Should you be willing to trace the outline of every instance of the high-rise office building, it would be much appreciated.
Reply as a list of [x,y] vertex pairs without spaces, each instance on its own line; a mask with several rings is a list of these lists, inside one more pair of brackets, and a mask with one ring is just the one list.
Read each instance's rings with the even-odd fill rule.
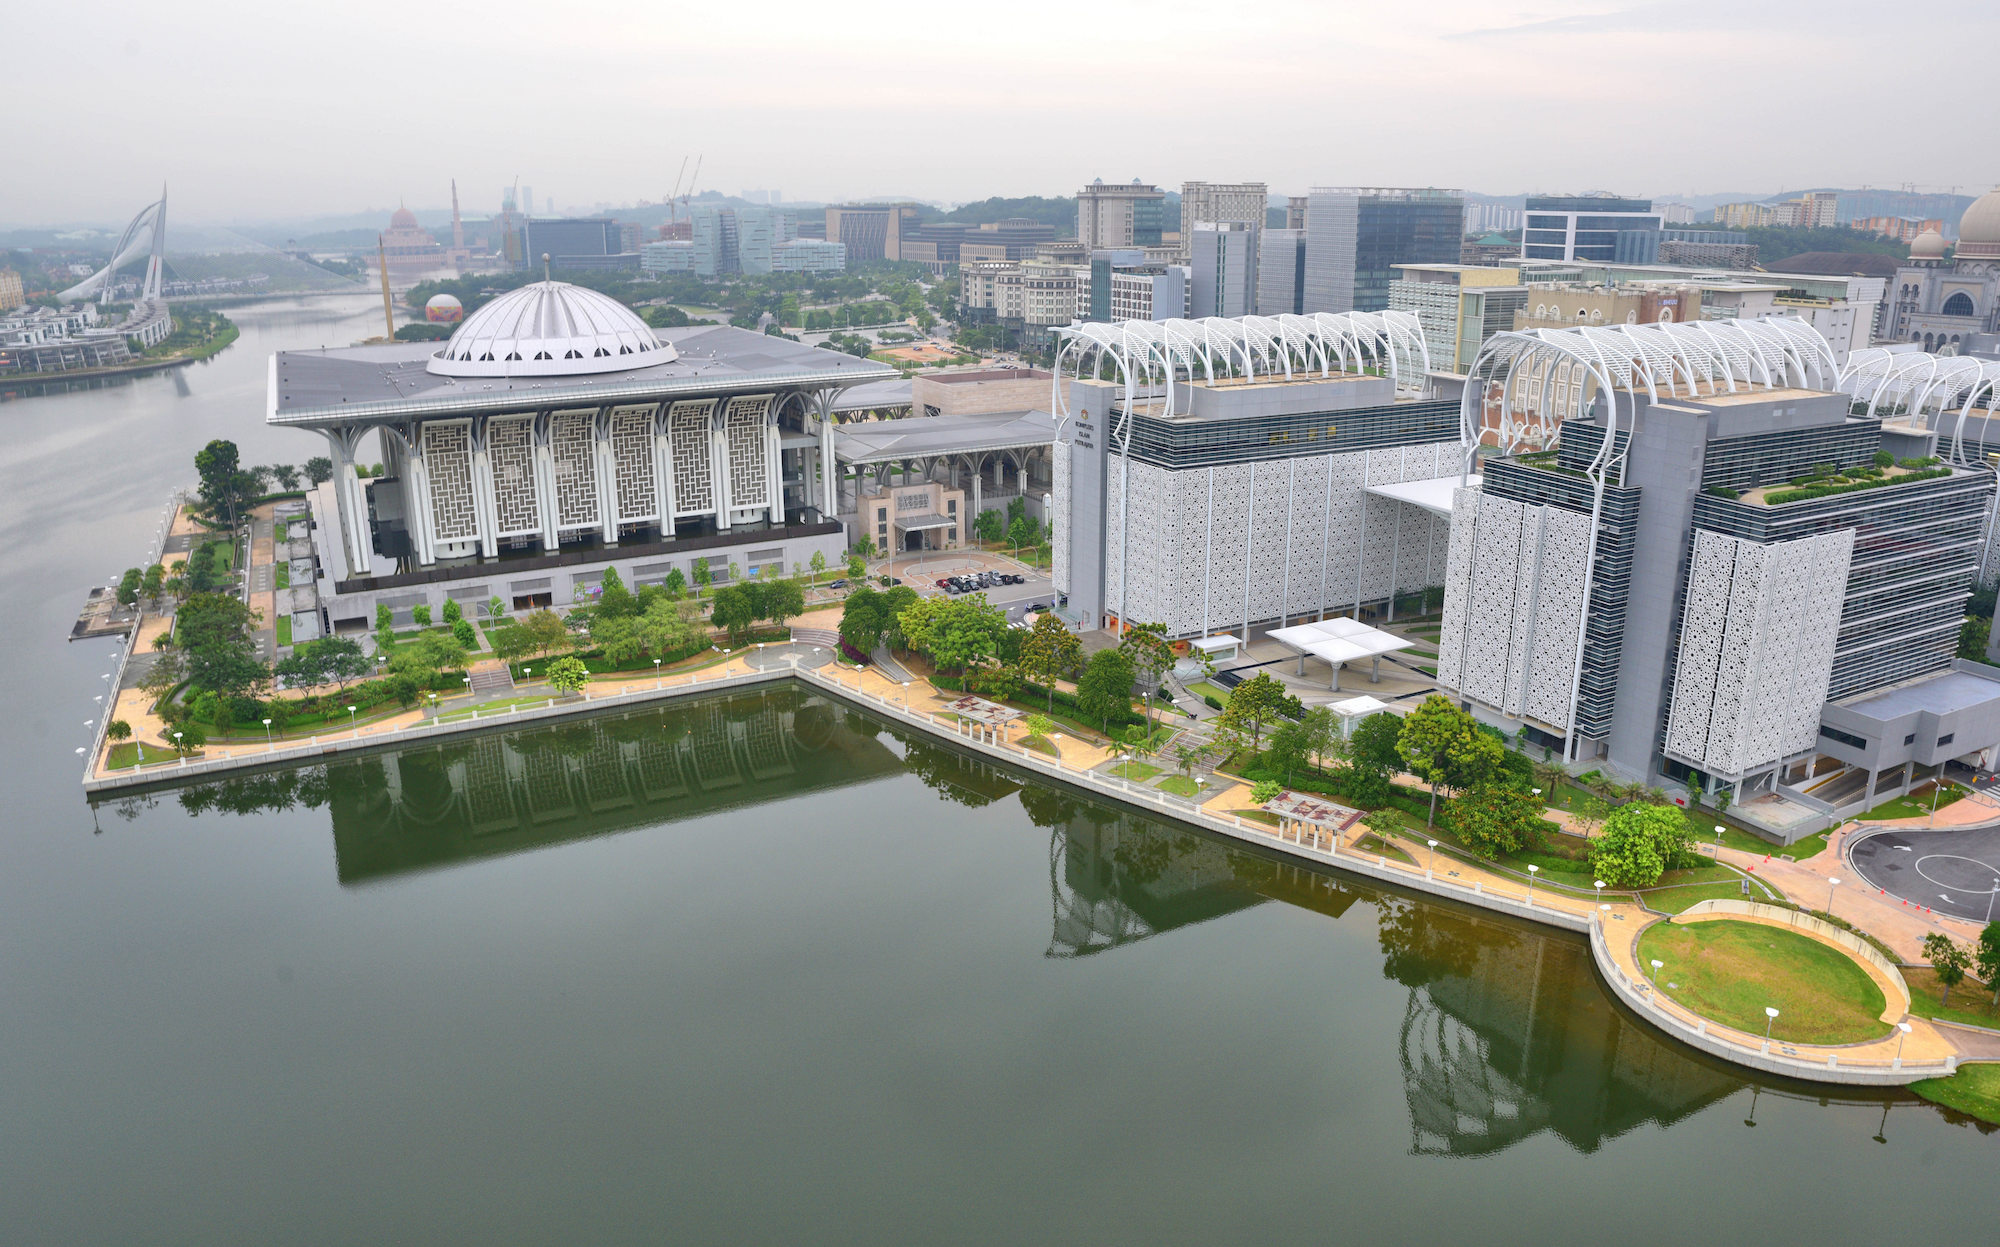
[[1663,222],[1648,200],[1598,194],[1590,195],[1539,195],[1527,197],[1521,258],[1635,264],[1657,263]]
[[1187,235],[1200,223],[1237,223],[1261,229],[1265,226],[1269,194],[1267,185],[1262,182],[1225,184],[1191,181],[1182,183],[1179,228],[1185,244]]
[[739,221],[734,210],[727,208],[708,208],[697,211],[693,219],[693,237],[696,272],[702,276],[714,276],[741,272]]
[[1495,334],[1515,329],[1515,315],[1528,300],[1529,288],[1522,284],[1518,268],[1456,264],[1438,265],[1399,264],[1397,280],[1391,282],[1390,309],[1414,314],[1424,327],[1431,369],[1465,375],[1485,342]]
[[1257,284],[1257,313],[1263,317],[1302,313],[1305,281],[1306,237],[1304,228],[1266,229],[1260,236]]
[[1459,260],[1465,204],[1461,192],[1431,188],[1315,188],[1308,194],[1306,271],[1303,310],[1307,312],[1380,311],[1388,307],[1389,286],[1396,276],[1394,266],[1403,263],[1453,264]]
[[1165,193],[1156,187],[1134,180],[1124,184],[1107,184],[1100,178],[1078,192],[1078,214],[1077,237],[1087,250],[1157,246],[1162,243]]
[[[1595,327],[1496,336],[1476,362],[1464,391],[1465,425],[1499,450],[1453,497],[1438,678],[1485,717],[1582,763],[1648,783],[1733,790],[1746,818],[1750,798],[1801,783],[1833,760],[1867,770],[1866,794],[1886,765],[1902,770],[1915,737],[1884,740],[1881,723],[1929,711],[1919,765],[1932,765],[2000,743],[2000,681],[1953,663],[1966,600],[1979,567],[1995,486],[1992,468],[1937,461],[1936,431],[1854,415],[1829,344],[1802,320],[1773,319]],[[1616,358],[1616,385],[1586,374]],[[1826,824],[1799,822],[1788,830],[1763,825],[1788,839]]]
[[1189,317],[1238,317],[1258,314],[1259,238],[1263,231],[1258,224],[1235,222],[1197,222],[1182,239],[1190,251],[1190,277]]
[[902,259],[902,239],[905,231],[915,226],[920,218],[920,206],[910,203],[829,206],[825,210],[826,241],[844,244],[849,262]]

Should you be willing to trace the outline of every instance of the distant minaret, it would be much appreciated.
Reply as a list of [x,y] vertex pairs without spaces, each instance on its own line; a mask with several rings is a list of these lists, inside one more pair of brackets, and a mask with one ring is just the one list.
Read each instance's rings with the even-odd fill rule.
[[383,303],[387,339],[393,341],[395,336],[389,275],[387,266],[385,244],[382,235],[378,233],[378,261],[380,265]]
[[451,183],[453,208],[452,225],[452,245],[454,250],[462,250],[464,246],[463,232],[454,178]]

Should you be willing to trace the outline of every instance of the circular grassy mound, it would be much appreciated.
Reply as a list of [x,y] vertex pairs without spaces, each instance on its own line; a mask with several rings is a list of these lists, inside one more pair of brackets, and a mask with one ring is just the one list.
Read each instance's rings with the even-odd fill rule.
[[1880,1038],[1892,1029],[1881,1017],[1887,1004],[1882,990],[1856,961],[1837,949],[1783,928],[1735,920],[1710,920],[1681,925],[1662,922],[1645,929],[1638,944],[1638,960],[1648,971],[1653,958],[1665,963],[1656,975],[1660,993],[1705,1018],[1757,1035],[1765,1034],[1767,1005],[1781,1010],[1770,1032],[1774,1039],[1817,1045],[1849,1044]]

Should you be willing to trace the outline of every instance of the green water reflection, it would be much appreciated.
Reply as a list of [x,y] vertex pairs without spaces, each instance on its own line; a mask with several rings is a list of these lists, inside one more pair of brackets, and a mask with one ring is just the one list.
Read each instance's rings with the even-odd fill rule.
[[729,811],[775,799],[863,784],[908,771],[950,803],[979,808],[1016,796],[1030,823],[1048,833],[1049,959],[1089,958],[1272,902],[1341,919],[1359,903],[1374,908],[1382,975],[1408,989],[1396,1042],[1413,1153],[1458,1156],[1490,1154],[1546,1131],[1585,1153],[1643,1124],[1671,1125],[1743,1087],[1742,1077],[1659,1038],[1613,1005],[1596,981],[1585,944],[1576,939],[1375,888],[1035,782],[922,737],[905,737],[866,714],[797,687],[580,720],[536,730],[484,734],[179,789],[173,796],[192,813],[324,807],[330,815],[339,883],[349,886]]

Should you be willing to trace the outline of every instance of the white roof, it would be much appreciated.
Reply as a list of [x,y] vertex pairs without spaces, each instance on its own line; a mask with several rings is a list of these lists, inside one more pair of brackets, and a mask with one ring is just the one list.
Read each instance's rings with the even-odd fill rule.
[[1330,708],[1335,714],[1345,718],[1354,718],[1363,717],[1375,713],[1389,710],[1388,704],[1370,696],[1363,695],[1330,704]]
[[[1461,479],[1456,475],[1437,479],[1367,486],[1366,493],[1417,506],[1434,514],[1449,518],[1452,512],[1452,502],[1455,490],[1461,487]],[[1477,488],[1482,484],[1482,475],[1472,474],[1464,478],[1463,486]]]
[[425,367],[429,373],[457,377],[499,377],[572,375],[621,371],[667,363],[679,357],[675,346],[661,341],[636,313],[611,297],[589,289],[560,282],[546,281],[524,286],[498,296],[469,315]]
[[1190,642],[1192,647],[1210,653],[1232,651],[1240,647],[1242,643],[1239,637],[1224,635],[1196,639]]
[[1351,618],[1343,617],[1278,629],[1269,633],[1270,638],[1298,652],[1338,664],[1410,648],[1412,644],[1408,639],[1376,629]]

